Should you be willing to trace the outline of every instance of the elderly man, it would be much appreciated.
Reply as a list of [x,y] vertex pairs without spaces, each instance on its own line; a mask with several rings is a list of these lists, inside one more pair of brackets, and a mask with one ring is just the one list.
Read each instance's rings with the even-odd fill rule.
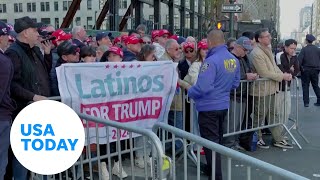
[[[279,121],[277,109],[275,108],[276,104],[276,94],[279,90],[279,84],[282,80],[289,81],[292,79],[292,75],[288,73],[283,73],[279,68],[274,60],[274,56],[272,52],[270,47],[272,38],[270,34],[267,29],[261,29],[256,32],[255,36],[256,42],[258,42],[257,46],[253,49],[250,55],[251,57],[253,67],[257,74],[261,77],[270,79],[271,80],[254,83],[251,87],[250,93],[254,98],[253,128],[263,125],[266,118],[269,123],[275,121]],[[274,146],[282,148],[292,148],[292,146],[286,142],[282,135],[282,128],[279,126],[270,129],[274,140],[275,140]],[[258,146],[264,147],[268,147],[264,142],[260,134],[259,139]]]
[[84,42],[87,38],[87,33],[83,27],[79,26],[76,26],[72,28],[72,33],[73,41],[72,39],[73,44],[75,44],[80,48],[84,46],[86,46]]
[[[229,53],[225,44],[223,31],[218,30],[211,30],[208,35],[208,46],[209,50],[207,54],[207,57],[202,65],[196,84],[193,86],[188,88],[188,94],[195,102],[197,111],[199,111],[199,123],[200,133],[202,137],[216,143],[222,144],[223,132],[223,122],[228,111],[230,99],[230,91],[238,87],[239,86],[240,78],[239,68],[240,68],[239,62],[233,55]],[[204,148],[207,164],[207,171],[210,180],[212,175],[212,153],[210,149]],[[220,155],[217,155],[215,164],[215,180],[222,180],[221,161]]]
[[136,30],[140,36],[140,37],[144,37],[146,32],[147,32],[147,28],[146,25],[142,24],[141,24],[137,26]]
[[305,107],[309,107],[309,88],[311,82],[314,91],[317,97],[317,102],[313,105],[318,106],[320,106],[320,89],[318,83],[319,83],[320,61],[320,51],[318,47],[312,44],[316,39],[313,35],[309,34],[307,35],[306,36],[306,42],[307,46],[303,48],[299,54],[298,59],[300,63],[301,67],[301,76],[303,92],[303,97],[304,105]]
[[[232,133],[240,130],[241,121],[243,121],[246,110],[248,97],[247,84],[244,83],[242,86],[231,92],[229,115],[225,119],[223,123],[224,134],[227,133]],[[255,73],[251,73],[250,66],[247,57],[247,53],[253,49],[251,42],[249,38],[243,36],[236,40],[234,46],[233,50],[230,52],[239,60],[240,66],[240,80],[256,80],[259,76]],[[239,145],[239,138],[238,134],[233,136],[230,136],[223,139],[223,144],[228,147],[237,150],[244,150],[244,148]]]
[[4,56],[4,51],[7,49],[8,45],[9,28],[4,22],[0,21],[0,90],[1,88],[0,95],[0,179],[2,180],[5,174],[8,161],[8,151],[10,143],[10,134],[11,122],[12,118],[11,117],[12,113],[15,109],[15,105],[10,96],[10,87],[13,76],[14,70],[10,59],[5,55]]
[[166,43],[165,48],[165,52],[161,58],[159,59],[160,61],[171,60],[175,62],[177,62],[179,61],[182,54],[182,51],[180,46],[177,42],[177,41],[173,39],[169,39]]

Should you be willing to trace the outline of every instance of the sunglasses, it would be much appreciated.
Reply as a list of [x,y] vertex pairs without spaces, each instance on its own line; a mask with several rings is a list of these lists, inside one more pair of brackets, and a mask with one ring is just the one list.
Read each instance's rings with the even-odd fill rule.
[[153,44],[149,41],[147,42],[143,42],[143,44]]
[[193,49],[188,51],[186,49],[185,52],[186,54],[191,53],[195,52],[194,51]]

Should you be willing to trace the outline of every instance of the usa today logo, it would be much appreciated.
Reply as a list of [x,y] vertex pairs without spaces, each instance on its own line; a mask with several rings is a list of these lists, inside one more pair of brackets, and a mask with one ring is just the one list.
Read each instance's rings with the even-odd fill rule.
[[14,120],[11,130],[10,139],[13,152],[18,161],[26,168],[31,171],[38,174],[47,175],[56,174],[64,171],[70,168],[79,158],[83,150],[85,139],[84,129],[81,121],[77,114],[68,106],[59,102],[48,100],[43,100],[45,101],[34,102],[22,110]]

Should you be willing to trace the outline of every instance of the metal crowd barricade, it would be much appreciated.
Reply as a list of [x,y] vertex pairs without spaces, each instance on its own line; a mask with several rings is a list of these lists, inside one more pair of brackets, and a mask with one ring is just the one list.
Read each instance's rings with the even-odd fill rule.
[[290,128],[288,128],[290,131],[294,129],[295,129],[300,136],[308,143],[309,143],[309,141],[303,134],[300,129],[299,122],[299,102],[300,92],[301,87],[299,82],[299,78],[295,77],[291,86],[291,90],[292,88],[294,90],[291,96],[294,97],[293,106],[292,110],[293,108],[294,113],[291,113],[292,116],[289,117],[289,120],[293,122],[293,123]]
[[[119,178],[112,175],[112,159],[118,158],[120,174],[122,174],[122,165],[127,172],[130,179],[142,178],[148,180],[150,177],[155,180],[162,180],[170,177],[172,169],[171,163],[171,159],[164,154],[160,140],[151,130],[143,129],[125,124],[107,120],[85,114],[79,113],[77,114],[83,121],[85,126],[86,142],[92,142],[92,138],[94,138],[96,142],[93,147],[91,143],[87,143],[82,154],[79,159],[74,165],[64,172],[59,174],[47,176],[43,176],[32,173],[30,178],[36,180],[40,179],[44,180],[59,179],[59,180],[66,179],[78,179],[105,180],[107,175],[109,176],[109,180],[116,179],[124,179],[120,176]],[[135,161],[134,153],[143,150],[144,160],[145,167],[142,169],[135,166]],[[101,125],[105,127],[105,137],[107,141],[105,145],[99,143],[99,139],[102,140],[98,133],[98,129]],[[116,128],[116,142],[111,142],[110,144],[109,135],[110,137],[109,127]],[[142,147],[135,144],[133,134],[139,134],[143,139]],[[95,137],[89,137],[89,122],[95,124]],[[120,137],[125,130],[129,135],[129,139],[120,141]],[[150,159],[147,153],[147,148],[151,148],[152,157]],[[50,100],[60,100],[60,97],[51,97]],[[112,143],[116,145],[114,152],[112,152]],[[104,168],[108,169],[108,174],[103,169]],[[128,160],[124,160],[123,156]],[[150,168],[148,165],[150,162]]]
[[[173,180],[179,179],[196,179],[198,180],[202,179],[200,173],[204,171],[203,166],[200,162],[201,161],[200,152],[200,146],[205,147],[212,150],[212,162],[215,162],[216,156],[216,152],[223,156],[222,160],[223,164],[222,169],[225,171],[223,179],[249,179],[247,180],[256,179],[262,179],[267,176],[270,180],[278,178],[290,180],[307,180],[307,178],[301,176],[273,165],[249,156],[218,144],[182,130],[161,122],[159,122],[154,125],[153,130],[155,132],[161,132],[161,134],[171,133],[173,139],[177,136],[183,140],[183,165],[176,165],[175,155],[173,156],[172,163],[172,170],[173,168],[172,177]],[[187,148],[189,144],[195,144],[197,147],[197,152],[196,167],[189,165],[187,156],[188,156]],[[246,168],[232,168],[236,161],[240,161],[241,165],[246,164]],[[215,163],[212,163],[212,168],[211,170],[212,174],[215,174]],[[237,171],[241,170],[241,173],[233,174],[233,169]],[[175,141],[172,141],[172,147],[175,152]],[[212,175],[212,180],[214,180],[216,176]],[[258,173],[258,174],[252,172],[254,171]],[[193,176],[196,174],[196,177]]]
[[[302,134],[298,128],[298,119],[299,121],[298,112],[298,105],[299,83],[297,78],[291,81],[290,90],[286,81],[285,84],[276,82],[265,78],[261,78],[254,81],[241,80],[239,87],[240,91],[233,90],[233,97],[231,94],[230,107],[228,110],[228,114],[225,120],[225,128],[224,137],[228,137],[244,133],[258,131],[259,137],[262,137],[261,130],[267,128],[277,128],[278,131],[281,131],[282,138],[285,134],[289,134],[291,138],[300,149],[303,149],[291,132],[292,129],[297,129],[299,134],[308,142],[306,138]],[[195,114],[195,109],[194,102],[188,98],[186,94],[182,92],[183,122],[183,127],[181,129],[199,135],[197,116]],[[167,144],[173,141],[173,136],[168,135],[171,133],[167,132],[160,137],[165,149]],[[193,143],[188,144],[189,153],[187,154],[196,165],[196,156],[194,152],[195,149]],[[173,109],[174,117],[174,127],[177,127],[177,118],[176,113]],[[293,126],[288,129],[288,119],[294,122]],[[291,102],[291,98],[290,91],[292,95],[296,94],[296,98]],[[294,109],[292,112],[290,107],[287,103],[293,104]],[[175,136],[175,141],[184,141],[178,137]],[[190,113],[186,113],[187,106],[190,106]],[[264,117],[265,118],[258,121],[257,117]],[[188,123],[190,123],[190,129],[186,129]],[[179,151],[175,152],[172,151],[172,154],[179,154]],[[294,119],[289,116],[289,114],[294,115]],[[267,125],[265,120],[268,117]],[[189,116],[190,121],[186,121]],[[264,92],[273,92],[269,93],[264,94]],[[178,105],[174,104],[174,108]],[[184,92],[183,89],[180,91]]]

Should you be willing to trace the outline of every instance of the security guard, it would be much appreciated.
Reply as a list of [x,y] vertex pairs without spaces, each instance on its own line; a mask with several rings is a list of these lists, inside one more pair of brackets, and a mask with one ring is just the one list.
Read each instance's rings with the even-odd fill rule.
[[311,81],[311,83],[314,91],[317,97],[317,102],[313,105],[318,106],[320,106],[320,89],[318,84],[319,80],[320,62],[320,49],[316,46],[311,43],[317,39],[312,35],[307,33],[306,38],[306,42],[307,46],[303,48],[302,49],[298,57],[299,62],[301,67],[301,76],[303,92],[303,97],[304,105],[305,107],[309,107],[309,87]]
[[[194,86],[188,88],[188,96],[194,100],[196,104],[196,108],[199,113],[199,123],[200,133],[202,137],[211,141],[221,144],[223,136],[223,122],[228,110],[230,101],[230,91],[238,87],[240,80],[240,68],[239,62],[228,50],[225,44],[223,31],[217,30],[211,30],[208,35],[208,46],[209,50],[206,58],[200,70],[197,82]],[[210,149],[204,147],[207,163],[207,172],[209,176],[211,180],[212,158],[212,154]],[[222,180],[221,163],[220,155],[216,154],[216,161],[215,180]]]

